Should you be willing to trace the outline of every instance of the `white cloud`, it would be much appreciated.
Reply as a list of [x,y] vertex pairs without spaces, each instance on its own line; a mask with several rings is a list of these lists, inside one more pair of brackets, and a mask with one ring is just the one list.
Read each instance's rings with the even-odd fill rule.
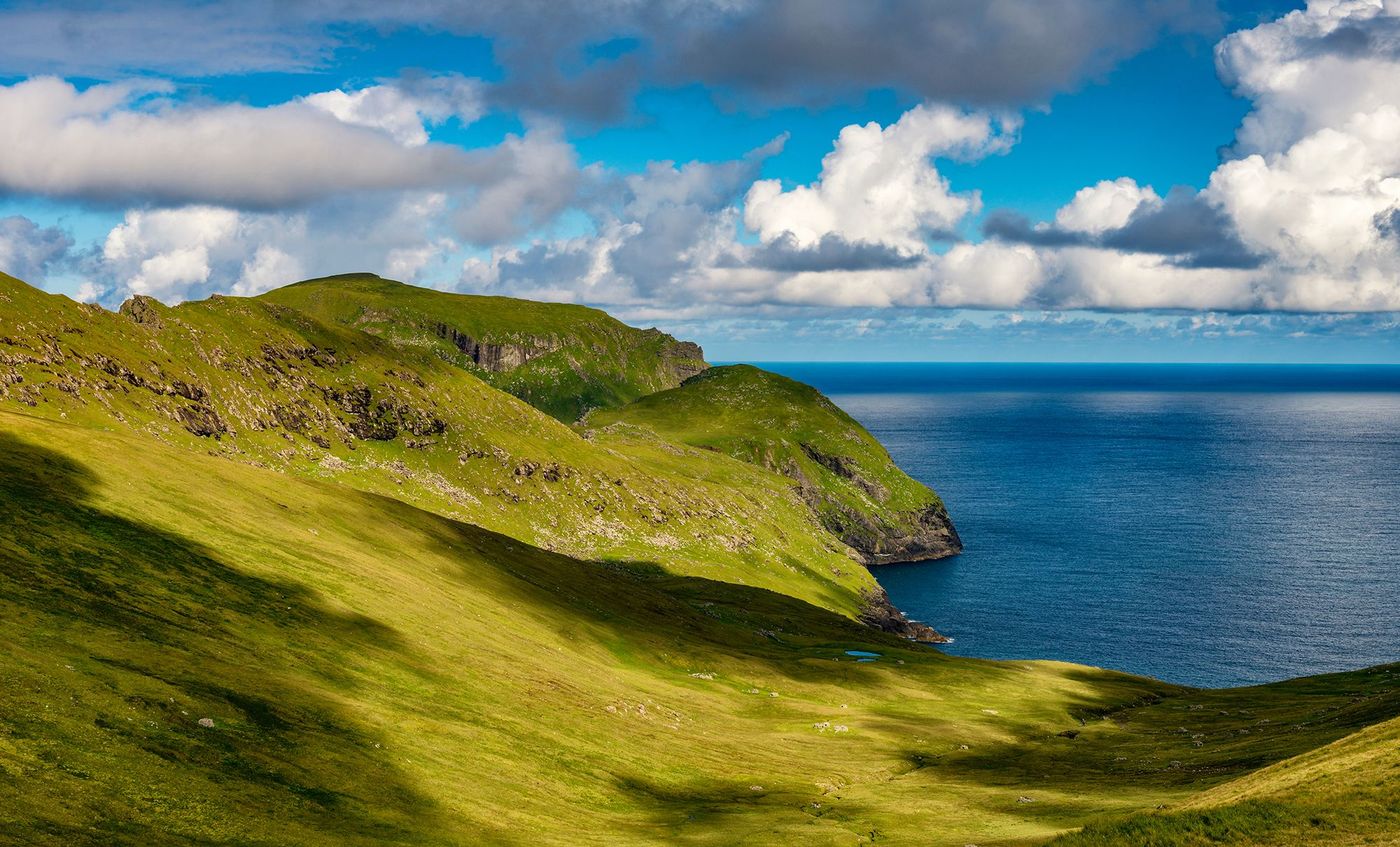
[[[934,164],[939,157],[974,158],[1006,150],[1019,132],[1015,121],[934,104],[915,107],[891,125],[853,125],[842,130],[813,183],[790,188],[757,177],[764,158],[781,148],[781,138],[732,163],[655,163],[626,176],[596,166],[580,169],[575,151],[551,128],[540,128],[470,156],[469,179],[433,189],[353,192],[334,200],[311,200],[289,212],[234,211],[225,204],[133,211],[108,239],[104,272],[115,289],[159,291],[176,298],[218,290],[260,291],[285,275],[362,269],[504,294],[597,303],[635,314],[708,315],[800,309],[912,308],[1293,311],[1400,310],[1400,4],[1325,1],[1226,39],[1216,51],[1224,77],[1254,104],[1228,160],[1217,168],[1203,191],[1180,187],[1160,193],[1128,176],[1084,187],[1045,223],[1005,227],[995,239],[931,249],[929,236],[964,225],[981,203],[976,190],[955,190]],[[423,128],[446,115],[470,119],[470,100],[437,100],[412,87],[317,100],[341,119],[301,102],[256,111],[259,122],[288,114],[386,144],[397,158],[434,150]],[[96,86],[81,93],[57,80],[0,88],[0,110],[17,91],[34,100],[25,115],[41,126],[130,122],[139,131],[179,133],[205,119],[219,127],[228,107],[193,109],[165,104],[147,86]],[[560,239],[541,233],[568,207],[588,217],[593,231]],[[493,248],[464,261],[462,243]],[[441,276],[447,263],[461,270],[456,281]],[[741,224],[759,236],[758,244],[741,236]],[[28,180],[52,181],[56,175],[25,173]],[[0,184],[11,163],[0,155]]]
[[148,94],[169,92],[169,87],[138,83],[95,85],[83,91],[60,79],[36,78],[0,88],[0,186],[13,192],[91,199],[201,202],[253,207],[295,204],[353,190],[406,188],[470,179],[473,167],[461,150],[433,145],[408,149],[384,132],[348,124],[299,101],[260,109],[236,104],[196,107],[149,99]]
[[922,251],[927,233],[950,230],[981,205],[977,192],[955,193],[930,161],[935,156],[975,158],[1006,149],[1014,140],[1015,123],[940,105],[925,105],[912,109],[886,128],[874,123],[844,127],[824,162],[816,182],[784,191],[778,180],[760,180],[745,195],[744,223],[768,242],[790,233],[800,247],[816,245],[824,236],[835,235],[847,241],[885,244],[911,253]]
[[438,125],[454,117],[465,125],[477,121],[484,109],[481,82],[458,75],[449,75],[378,85],[350,91],[339,89],[306,96],[303,101],[332,115],[344,123],[383,130],[401,144],[408,147],[421,147],[430,141],[425,125]]
[[1133,178],[1123,177],[1116,180],[1103,180],[1093,186],[1080,189],[1069,203],[1056,212],[1055,223],[1064,230],[1096,234],[1126,226],[1130,217],[1143,203],[1156,203],[1161,199],[1150,186],[1139,186]]
[[277,247],[267,244],[263,244],[257,247],[252,257],[243,263],[239,277],[231,292],[238,296],[253,296],[307,277],[308,273],[300,261]]
[[356,203],[324,203],[295,212],[251,212],[208,206],[129,210],[107,236],[99,255],[88,264],[92,283],[83,294],[111,305],[133,294],[148,294],[169,303],[201,298],[220,291],[247,297],[310,276],[364,270],[416,283],[459,248],[447,233],[448,200],[440,193],[411,192],[390,197],[368,198]]
[[[454,116],[466,121],[476,114],[471,81],[458,78],[424,79],[372,87],[359,92],[334,92],[261,108],[237,104],[193,105],[170,100],[171,86],[165,83],[129,82],[95,85],[81,91],[59,78],[35,78],[0,88],[0,189],[15,193],[116,203],[200,204],[253,209],[293,207],[348,193],[432,188],[481,192],[492,209],[482,214],[535,222],[547,216],[571,186],[572,150],[553,133],[529,133],[522,138],[510,137],[498,147],[475,150],[428,142],[423,124]],[[558,186],[554,192],[539,186],[541,179]]]

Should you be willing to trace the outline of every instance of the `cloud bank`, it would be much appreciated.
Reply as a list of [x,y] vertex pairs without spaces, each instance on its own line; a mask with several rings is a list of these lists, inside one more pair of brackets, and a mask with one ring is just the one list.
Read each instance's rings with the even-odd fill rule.
[[[1171,21],[1208,27],[1212,9],[1191,2],[1099,3],[939,2],[812,6],[792,3],[560,4],[544,19],[513,4],[440,4],[427,0],[401,9],[354,3],[307,4],[286,12],[289,38],[245,55],[246,66],[312,67],[337,45],[296,40],[309,20],[492,33],[508,66],[529,31],[543,60],[491,84],[458,76],[401,78],[323,91],[264,107],[181,100],[168,82],[121,80],[80,87],[44,76],[0,88],[0,191],[122,208],[124,216],[97,248],[75,253],[68,235],[20,217],[0,220],[0,261],[38,277],[56,266],[78,267],[105,303],[136,291],[178,300],[219,290],[252,293],[305,274],[359,269],[466,290],[595,303],[636,316],[717,317],[754,312],[791,315],[803,309],[1182,310],[1237,312],[1400,312],[1400,3],[1391,0],[1325,0],[1221,40],[1214,55],[1222,80],[1253,105],[1221,163],[1198,187],[1145,185],[1129,174],[1080,188],[1046,221],[984,207],[976,185],[957,185],[939,168],[947,160],[972,161],[1013,151],[1021,129],[1016,107],[1078,82],[1095,67],[1137,49]],[[469,149],[432,140],[435,127],[475,122],[505,96],[543,104],[562,96],[597,116],[618,108],[642,80],[703,81],[756,101],[797,102],[823,92],[892,86],[927,98],[894,122],[847,125],[805,185],[764,178],[763,164],[783,148],[783,137],[730,162],[653,162],[633,172],[583,162],[560,128],[540,121],[492,146]],[[115,6],[109,35],[77,23],[68,43],[91,44],[86,60],[126,68],[197,61],[174,48],[141,61],[122,46],[139,7]],[[0,13],[35,36],[26,61],[39,62],[57,15],[34,5]],[[620,39],[610,58],[570,63],[601,39]],[[1068,37],[1077,28],[1116,33],[1095,43]],[[879,52],[856,34],[878,30],[892,38]],[[155,8],[152,26],[184,27]],[[598,73],[608,92],[590,92]],[[1122,27],[1091,27],[1102,16]]]

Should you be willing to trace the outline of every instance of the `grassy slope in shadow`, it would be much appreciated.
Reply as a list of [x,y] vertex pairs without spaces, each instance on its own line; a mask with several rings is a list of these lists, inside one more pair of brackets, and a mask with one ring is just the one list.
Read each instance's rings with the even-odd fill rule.
[[[646,563],[595,563],[571,559],[380,496],[279,474],[113,434],[1,413],[0,506],[8,532],[0,541],[0,625],[10,651],[0,692],[0,837],[15,843],[408,844],[806,843],[1028,844],[1092,819],[1174,801],[1400,712],[1389,669],[1255,689],[1202,693],[1104,671],[1053,663],[964,661],[878,634],[817,607],[765,590],[666,574]],[[882,653],[874,664],[852,662],[848,648]]]

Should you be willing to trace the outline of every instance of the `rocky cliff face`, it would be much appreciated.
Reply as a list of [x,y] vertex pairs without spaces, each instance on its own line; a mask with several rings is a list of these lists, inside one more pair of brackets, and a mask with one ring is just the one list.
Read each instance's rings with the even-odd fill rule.
[[707,370],[709,366],[704,360],[703,350],[699,344],[687,341],[678,341],[654,327],[644,331],[645,334],[657,336],[668,342],[659,352],[663,365],[673,376],[675,381],[672,387]]
[[[824,527],[838,537],[858,555],[863,564],[875,565],[932,560],[954,555],[961,551],[962,543],[943,504],[937,501],[917,510],[892,513],[886,510],[859,509],[831,495],[828,490],[813,482],[795,461],[789,461],[773,468],[797,480],[799,493],[818,515]],[[883,505],[889,501],[890,493],[884,485],[867,477],[858,463],[849,457],[828,453],[809,443],[801,443],[799,447],[804,455],[822,468],[859,489],[874,503]]]
[[932,560],[952,556],[962,551],[962,542],[943,505],[939,503],[904,516],[904,522],[882,526],[874,534],[856,533],[846,542],[864,557],[864,564],[875,565]]
[[557,340],[546,338],[533,338],[527,343],[516,344],[498,343],[484,343],[459,330],[444,323],[438,323],[434,329],[438,337],[448,340],[460,351],[470,357],[474,363],[490,372],[499,373],[511,370],[533,359],[557,350],[562,346]]

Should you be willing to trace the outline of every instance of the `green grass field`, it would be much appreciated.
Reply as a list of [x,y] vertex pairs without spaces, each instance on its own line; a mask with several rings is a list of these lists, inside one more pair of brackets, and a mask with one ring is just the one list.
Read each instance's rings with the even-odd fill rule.
[[[1074,664],[956,659],[855,622],[859,593],[876,583],[798,493],[783,468],[732,446],[746,418],[776,452],[806,443],[823,456],[845,456],[860,475],[890,474],[881,448],[816,396],[761,375],[726,369],[573,430],[440,356],[265,302],[225,298],[129,318],[74,304],[12,283],[0,290],[0,526],[0,842],[30,845],[916,844],[920,845],[1137,844],[1394,844],[1400,665],[1234,690],[1201,691]],[[373,421],[331,396],[360,387],[393,402]],[[188,407],[212,409],[226,431],[200,436],[188,428]],[[781,419],[805,403],[830,417],[809,432]],[[444,430],[421,437],[409,429],[423,414],[444,422]],[[392,438],[355,436],[388,420]],[[681,397],[683,414],[668,416],[665,397]],[[755,419],[754,402],[777,417]],[[848,650],[880,654],[861,663]]]

